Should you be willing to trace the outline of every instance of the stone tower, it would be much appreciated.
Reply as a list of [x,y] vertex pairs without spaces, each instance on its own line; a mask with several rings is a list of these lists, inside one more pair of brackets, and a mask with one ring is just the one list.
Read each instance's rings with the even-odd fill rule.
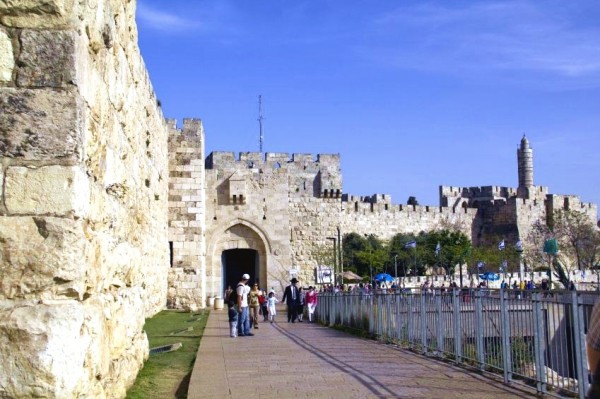
[[533,185],[533,153],[525,134],[521,140],[520,147],[517,151],[518,163],[518,188],[517,195],[521,198],[529,198],[529,192]]

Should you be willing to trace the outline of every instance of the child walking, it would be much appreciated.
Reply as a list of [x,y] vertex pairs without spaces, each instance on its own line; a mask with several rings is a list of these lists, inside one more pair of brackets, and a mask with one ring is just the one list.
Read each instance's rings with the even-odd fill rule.
[[228,303],[228,313],[230,328],[230,337],[237,337],[238,335],[238,327],[237,329],[238,321],[238,312],[235,304],[230,301]]
[[274,291],[270,291],[268,295],[267,301],[267,305],[269,317],[270,322],[273,323],[274,322],[274,318],[276,314],[276,303],[280,301],[275,297]]

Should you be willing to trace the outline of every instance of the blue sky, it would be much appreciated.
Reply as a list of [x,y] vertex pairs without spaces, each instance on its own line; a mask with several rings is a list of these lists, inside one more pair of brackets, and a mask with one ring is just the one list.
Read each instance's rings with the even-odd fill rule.
[[600,202],[600,1],[474,1],[314,0],[310,1],[138,0],[137,18],[140,48],[165,115],[180,121],[187,117],[201,118],[206,131],[206,151],[259,151],[258,96],[262,94],[264,121],[264,152],[340,153],[345,193],[356,195],[390,194],[395,204],[403,204],[413,194],[422,205],[438,205],[438,185],[468,186],[495,185],[517,187],[516,147],[525,133],[534,149],[534,184],[548,186],[553,194],[579,194],[584,202]]

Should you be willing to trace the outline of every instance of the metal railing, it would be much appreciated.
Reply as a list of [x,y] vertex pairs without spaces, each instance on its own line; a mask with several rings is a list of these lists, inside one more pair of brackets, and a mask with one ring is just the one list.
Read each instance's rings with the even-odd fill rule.
[[568,396],[584,398],[589,384],[589,370],[586,356],[585,339],[591,307],[599,296],[596,292],[515,290],[459,289],[443,292],[438,290],[423,292],[416,290],[394,293],[319,293],[317,316],[320,322],[332,326],[341,326],[366,332],[380,341],[418,352],[425,355],[450,360],[459,365],[474,367],[485,373],[502,375],[505,383],[520,384],[536,389],[537,393],[560,397]]

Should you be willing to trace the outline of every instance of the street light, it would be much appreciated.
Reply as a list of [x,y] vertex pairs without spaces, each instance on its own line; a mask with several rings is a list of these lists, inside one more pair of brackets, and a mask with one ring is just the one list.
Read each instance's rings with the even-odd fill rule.
[[397,258],[398,254],[395,254],[394,257],[395,274],[395,276],[394,276],[396,280],[398,279],[397,266]]
[[328,240],[332,240],[333,242],[333,264],[334,268],[333,273],[333,286],[336,287],[336,283],[337,279],[336,277],[337,269],[337,250],[336,243],[337,239],[334,237],[327,237]]
[[374,284],[373,283],[373,279],[372,262],[372,250],[369,246],[369,257],[370,275],[370,285]]
[[339,226],[337,228],[337,233],[338,255],[338,263],[340,271],[342,285],[343,287],[344,281],[344,274],[343,255],[342,246],[343,242],[341,230]]

